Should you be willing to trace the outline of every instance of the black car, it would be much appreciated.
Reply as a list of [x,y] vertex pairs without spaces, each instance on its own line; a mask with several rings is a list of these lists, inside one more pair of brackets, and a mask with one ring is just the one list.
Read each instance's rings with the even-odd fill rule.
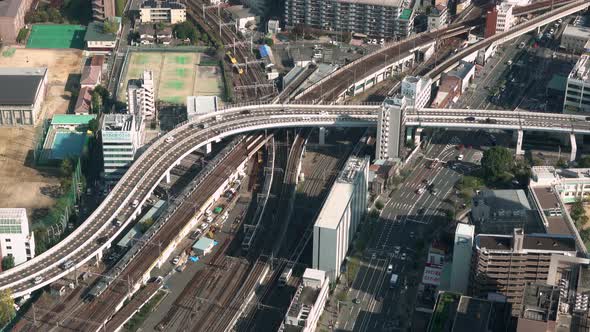
[[470,117],[466,117],[465,120],[466,121],[475,121],[476,120],[475,117],[471,116]]
[[491,124],[496,124],[497,122],[497,120],[495,119],[490,118],[486,118],[485,121],[486,123]]

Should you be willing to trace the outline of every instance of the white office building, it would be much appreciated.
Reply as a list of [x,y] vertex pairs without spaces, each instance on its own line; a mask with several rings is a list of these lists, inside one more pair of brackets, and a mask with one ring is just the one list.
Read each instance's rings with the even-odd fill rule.
[[475,228],[473,225],[458,223],[455,234],[452,266],[451,279],[451,291],[466,294],[469,284],[469,274],[471,266],[471,260],[473,247]]
[[102,139],[104,174],[104,178],[107,185],[112,186],[120,179],[130,166],[134,160],[135,154],[141,145],[143,140],[143,119],[141,114],[136,113],[134,114],[105,114],[101,131]]
[[363,158],[352,156],[347,161],[345,166],[332,187],[315,223],[313,233],[313,268],[325,271],[332,280],[336,280],[340,273],[340,269],[358,226],[367,212],[369,157]]
[[301,332],[311,332],[315,331],[319,319],[324,309],[325,304],[327,301],[329,290],[329,283],[330,279],[325,271],[307,268],[304,272],[301,283],[298,287],[286,314],[283,322],[278,332],[294,331]]
[[430,99],[431,93],[432,80],[430,78],[414,76],[406,76],[402,81],[401,90],[401,94],[406,98],[407,104],[409,108],[419,109],[425,107],[428,103]]
[[403,113],[406,107],[406,98],[400,95],[386,99],[383,103],[378,115],[376,154],[376,159],[385,160],[400,158],[400,150],[404,143],[403,139],[404,133],[404,122]]
[[13,256],[15,265],[23,263],[31,259],[35,256],[35,248],[34,233],[30,231],[29,223],[25,208],[0,208],[0,255],[3,259],[8,256]]
[[515,20],[512,12],[513,8],[513,5],[507,3],[503,3],[497,6],[496,5],[497,12],[496,29],[496,33],[506,32],[511,29],[511,27],[515,24]]
[[127,95],[128,109],[131,114],[142,114],[143,118],[149,119],[153,118],[156,112],[153,72],[145,70],[140,80],[130,80],[128,84]]
[[584,53],[580,58],[568,76],[564,102],[564,111],[569,112],[590,112],[590,55]]

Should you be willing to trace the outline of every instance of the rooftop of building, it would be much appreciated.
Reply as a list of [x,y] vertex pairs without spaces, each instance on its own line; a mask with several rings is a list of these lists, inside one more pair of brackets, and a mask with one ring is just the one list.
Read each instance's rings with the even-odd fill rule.
[[37,68],[0,68],[0,105],[31,105],[35,103],[35,99],[41,83],[47,72],[47,68],[43,67]]
[[3,0],[5,1],[0,1],[0,17],[16,17],[22,2],[22,0]]
[[90,66],[93,66],[102,67],[104,63],[105,59],[104,55],[94,55],[90,60]]
[[239,18],[252,18],[256,16],[256,15],[252,10],[251,8],[246,7],[242,5],[233,5],[235,6],[226,7],[225,9],[233,16]]
[[399,17],[399,19],[404,20],[410,20],[412,16],[413,10],[408,8],[404,8],[402,12]]
[[453,325],[453,331],[456,332],[485,331],[487,330],[491,319],[493,319],[493,306],[492,302],[484,299],[473,298],[465,296],[461,296],[456,311],[456,313]]
[[522,301],[523,309],[521,312],[521,317],[528,320],[539,321],[555,321],[557,318],[557,314],[559,302],[560,291],[558,287],[542,284],[527,284],[523,293],[523,297]]
[[92,93],[91,95],[92,88],[91,88],[87,86],[81,88],[74,108],[74,113],[78,114],[85,113],[89,113],[91,108],[91,99]]
[[217,96],[188,96],[186,100],[187,108],[187,116],[189,117],[197,115],[205,114],[217,111],[218,105],[218,101]]
[[207,237],[201,237],[200,239],[193,244],[192,248],[196,250],[200,250],[203,251],[207,250],[213,246],[215,245],[215,241]]
[[515,190],[513,189],[504,189],[500,190],[482,190],[479,194],[474,197],[474,201],[479,205],[474,205],[474,209],[480,207],[479,204],[484,204],[491,207],[495,210],[530,210],[531,208],[524,190],[520,189]]
[[562,34],[562,36],[570,37],[579,38],[585,39],[590,38],[590,27],[586,26],[578,25],[571,25],[571,24],[566,26]]
[[103,123],[102,130],[105,131],[131,131],[133,122],[133,115],[129,114],[106,114],[103,119]]
[[141,36],[149,36],[153,37],[155,34],[155,30],[153,24],[140,24],[138,28],[138,32],[140,35]]
[[326,280],[326,276],[324,271],[309,268],[304,271],[304,274],[302,280],[292,300],[287,313],[287,317],[300,318],[304,318],[306,312],[308,313],[311,308],[315,305],[321,290]]
[[450,72],[447,74],[452,76],[456,76],[464,80],[475,67],[475,64],[473,63],[461,60],[458,66]]
[[501,14],[502,13],[506,13],[512,10],[514,6],[512,4],[506,3],[505,2],[496,6],[497,11]]
[[85,66],[82,71],[80,82],[81,85],[95,85],[100,83],[100,79],[102,71],[102,67],[98,66]]
[[[323,205],[319,215],[315,223],[316,228],[317,227],[332,229],[336,229],[341,221],[343,214],[347,207],[355,187],[353,183],[355,177],[362,166],[368,167],[368,160],[353,156],[348,159],[345,167],[340,173],[337,180],[332,187]],[[360,161],[360,165],[356,163]]]
[[568,78],[580,80],[587,81],[590,79],[590,55],[586,54],[581,55],[581,56],[572,70],[569,75]]
[[[540,250],[546,251],[569,252],[575,252],[576,250],[575,241],[573,237],[556,234],[524,234],[523,243],[523,250],[531,250],[535,251]],[[476,247],[494,251],[513,251],[513,236],[496,234],[478,234],[475,239]]]
[[363,5],[379,6],[390,7],[401,7],[404,1],[402,0],[337,0],[337,2],[343,3],[347,3]]
[[96,115],[88,115],[66,114],[58,114],[53,116],[51,123],[53,125],[87,125],[91,120],[96,119]]
[[12,219],[27,220],[26,208],[0,208],[0,220],[7,219]]
[[152,8],[173,9],[185,9],[187,6],[177,1],[167,0],[162,1],[160,0],[146,0],[141,3],[140,8]]
[[[87,28],[85,37],[85,41],[114,41],[118,38],[116,33],[109,33],[104,31],[104,22],[95,21],[89,23]],[[118,17],[112,18],[118,22],[119,26],[121,21]]]

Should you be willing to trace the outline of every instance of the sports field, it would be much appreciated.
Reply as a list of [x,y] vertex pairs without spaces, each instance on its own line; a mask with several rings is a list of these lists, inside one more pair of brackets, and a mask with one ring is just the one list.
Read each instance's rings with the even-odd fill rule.
[[86,31],[86,27],[79,25],[57,25],[35,24],[32,28],[26,47],[31,48],[60,49],[70,48],[83,49],[84,47],[84,39]]
[[223,90],[221,73],[218,66],[199,66],[201,55],[203,54],[195,52],[131,52],[128,59],[123,80],[120,85],[120,89],[117,95],[120,101],[126,101],[126,91],[128,81],[132,79],[139,79],[145,69],[153,72],[156,88],[156,99],[162,101],[181,104],[186,104],[186,96],[199,95],[221,95]]

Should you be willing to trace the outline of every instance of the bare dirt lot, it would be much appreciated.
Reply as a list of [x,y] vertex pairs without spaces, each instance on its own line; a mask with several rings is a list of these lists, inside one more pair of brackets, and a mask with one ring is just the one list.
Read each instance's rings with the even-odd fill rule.
[[[31,167],[26,162],[35,145],[35,134],[36,128],[25,126],[21,127],[0,127],[0,207],[25,207],[30,217],[36,210],[51,207],[54,201],[49,192],[58,185],[58,181],[51,170],[47,171],[39,170]],[[40,120],[50,118],[55,114],[63,114],[67,112],[70,101],[71,93],[65,90],[66,84],[71,85],[78,83],[82,65],[82,50],[50,50],[24,49],[18,48],[12,56],[0,56],[0,67],[47,67],[49,84],[42,110],[37,122],[39,126]]]

